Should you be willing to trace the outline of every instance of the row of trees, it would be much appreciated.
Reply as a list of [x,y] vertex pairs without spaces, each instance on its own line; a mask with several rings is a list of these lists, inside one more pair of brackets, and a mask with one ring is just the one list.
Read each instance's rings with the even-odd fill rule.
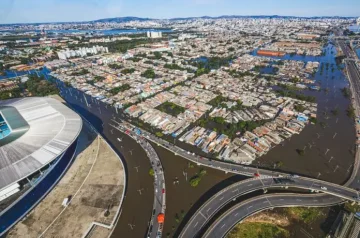
[[70,75],[74,76],[80,76],[88,74],[90,72],[88,70],[83,68],[84,69],[79,70],[81,71],[74,72]]
[[126,91],[126,90],[130,89],[130,85],[129,84],[126,84],[116,87],[113,88],[108,91],[113,95],[115,95],[119,93],[120,92]]
[[108,64],[108,67],[112,69],[119,69],[124,68],[120,65],[115,63],[111,63],[113,64]]
[[153,69],[150,68],[148,69],[143,73],[142,72],[141,76],[146,78],[150,78],[154,79],[156,76],[156,75]]
[[281,96],[293,98],[304,101],[311,102],[315,102],[316,100],[317,99],[313,96],[307,96],[303,94],[300,94],[290,90],[287,91],[283,90],[276,90],[277,94]]
[[127,68],[125,69],[124,69],[120,72],[123,74],[131,74],[136,71],[135,70],[134,68]]
[[164,68],[175,70],[185,70],[185,69],[176,64],[166,64],[165,63]]

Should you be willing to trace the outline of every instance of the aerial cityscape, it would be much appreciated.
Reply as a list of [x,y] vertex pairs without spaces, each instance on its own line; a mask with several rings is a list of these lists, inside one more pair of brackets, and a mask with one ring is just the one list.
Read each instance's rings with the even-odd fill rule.
[[230,0],[116,1],[4,0],[0,12],[0,237],[155,238],[323,238],[359,238],[360,232],[360,2],[349,0],[342,1],[294,2],[260,0],[256,3]]

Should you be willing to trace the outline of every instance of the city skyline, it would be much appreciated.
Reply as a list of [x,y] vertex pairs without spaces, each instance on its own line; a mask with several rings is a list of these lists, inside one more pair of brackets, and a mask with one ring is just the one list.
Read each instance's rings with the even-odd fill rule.
[[0,24],[23,23],[67,22],[76,21],[88,21],[116,17],[132,16],[148,18],[163,19],[182,17],[220,16],[223,15],[241,15],[245,16],[258,15],[270,15],[293,16],[305,17],[320,16],[337,16],[356,17],[360,15],[360,2],[354,0],[338,1],[333,0],[327,1],[319,1],[315,2],[308,0],[292,2],[290,3],[283,0],[261,0],[254,3],[242,1],[226,0],[174,0],[170,1],[158,0],[149,2],[142,0],[130,1],[125,1],[105,0],[107,1],[93,0],[88,1],[82,0],[71,1],[69,0],[35,0],[30,2],[21,0],[4,0],[0,12]]

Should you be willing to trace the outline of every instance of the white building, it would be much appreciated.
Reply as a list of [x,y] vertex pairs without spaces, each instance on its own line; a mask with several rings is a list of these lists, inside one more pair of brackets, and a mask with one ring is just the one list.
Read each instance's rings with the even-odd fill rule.
[[161,38],[162,36],[162,32],[160,32],[148,31],[147,33],[147,37],[150,38]]
[[357,20],[357,25],[360,25],[360,16]]
[[88,54],[93,55],[104,53],[108,53],[108,49],[107,47],[99,46],[94,46],[91,48],[85,48],[87,47],[80,48],[76,50],[70,50],[68,49],[57,52],[58,58],[61,59],[65,60],[72,57],[84,57],[88,55]]

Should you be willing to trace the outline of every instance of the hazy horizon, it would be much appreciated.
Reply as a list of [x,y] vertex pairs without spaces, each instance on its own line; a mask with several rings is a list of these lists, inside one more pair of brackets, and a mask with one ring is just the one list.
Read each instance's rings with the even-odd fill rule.
[[351,17],[355,17],[360,16],[360,1],[350,0],[339,1],[333,0],[320,0],[315,2],[310,0],[296,1],[291,2],[283,0],[259,0],[255,2],[250,2],[242,0],[173,0],[169,1],[163,0],[135,0],[131,1],[117,0],[34,0],[30,1],[22,0],[2,0],[2,7],[0,10],[0,24],[42,23],[63,22],[73,22],[90,21],[107,18],[134,16],[142,18],[164,19],[209,16],[214,17],[226,15],[251,16],[256,15],[262,15],[267,16],[271,15],[305,17],[324,17],[328,16]]

